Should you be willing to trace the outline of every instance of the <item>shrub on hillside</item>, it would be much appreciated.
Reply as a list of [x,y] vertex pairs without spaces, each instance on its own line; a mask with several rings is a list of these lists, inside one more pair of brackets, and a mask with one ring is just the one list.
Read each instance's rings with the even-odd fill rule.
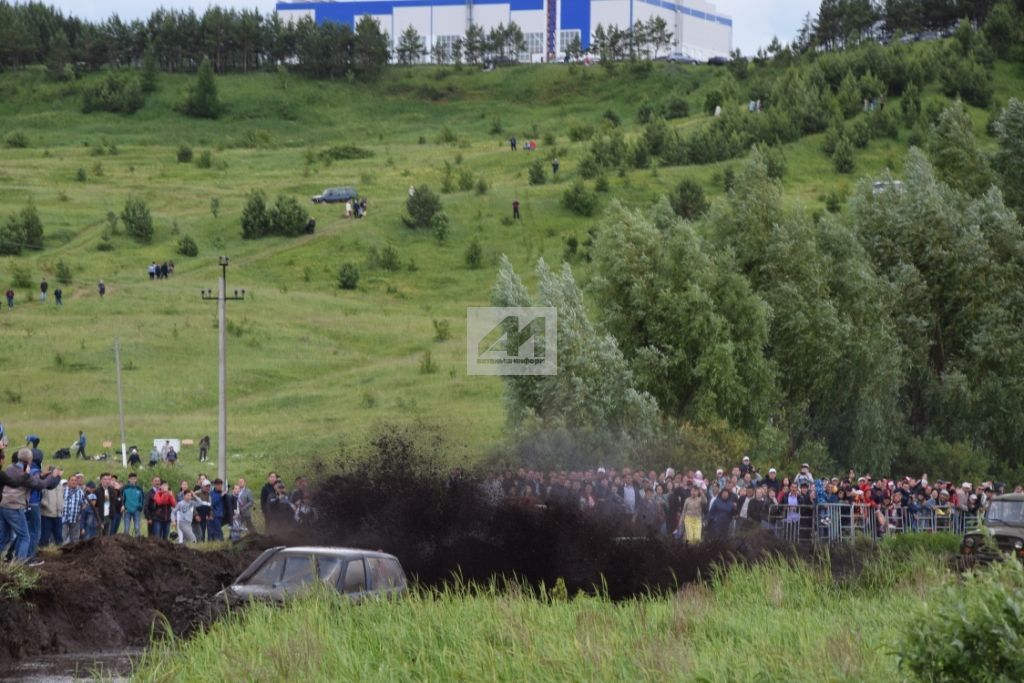
[[568,136],[571,141],[576,142],[584,141],[590,139],[594,133],[594,125],[577,120],[571,120],[568,127]]
[[564,192],[562,199],[562,203],[564,207],[582,216],[592,216],[596,211],[598,200],[596,193],[587,189],[581,181],[578,181]]
[[948,97],[961,97],[965,102],[980,108],[986,108],[990,104],[994,91],[993,81],[990,72],[982,65],[972,58],[951,59],[943,68],[940,78],[943,91]]
[[360,277],[360,271],[356,264],[350,262],[342,265],[339,270],[338,281],[338,285],[340,289],[349,290],[353,290],[357,288]]
[[176,156],[178,163],[190,163],[193,158],[193,151],[191,147],[187,145],[181,145],[178,149]]
[[407,215],[401,218],[407,227],[415,229],[429,229],[433,227],[433,217],[443,209],[439,196],[426,185],[415,186],[413,193],[407,199],[406,207]]
[[132,114],[143,106],[145,100],[140,81],[136,74],[124,71],[110,72],[98,82],[87,86],[83,88],[81,108],[83,113],[90,113],[96,111],[103,111],[128,114]]
[[483,256],[483,251],[478,239],[474,236],[465,253],[465,262],[470,269],[478,269],[482,266]]
[[449,233],[450,223],[447,215],[442,211],[437,213],[432,217],[431,228],[433,235],[438,244],[444,244],[447,240]]
[[305,208],[293,196],[279,195],[268,213],[269,226],[271,234],[293,237],[305,234],[307,224],[309,220],[309,215]]
[[665,119],[669,120],[689,117],[690,112],[688,99],[681,93],[677,92],[672,94],[664,104],[662,112]]
[[935,598],[927,600],[905,623],[904,635],[899,645],[900,667],[919,681],[950,681],[963,679],[967,671],[974,680],[1011,681],[1024,679],[1024,570],[1019,563],[1013,560],[994,564],[982,571],[962,574],[961,580],[947,586]]
[[199,118],[217,118],[221,110],[213,69],[209,58],[204,58],[198,70],[196,83],[190,89],[182,108],[183,113],[189,116]]
[[543,185],[546,181],[546,172],[544,164],[540,158],[535,158],[528,168],[528,176],[529,184],[534,185]]
[[849,128],[850,132],[849,135],[851,143],[858,149],[866,148],[870,141],[872,131],[871,126],[866,118],[862,117],[853,122]]
[[673,191],[669,198],[670,204],[677,215],[688,220],[695,220],[704,214],[709,207],[702,187],[696,181],[689,179],[683,179]]
[[836,144],[835,150],[832,156],[834,167],[837,173],[848,174],[853,172],[855,166],[853,148],[849,138],[843,133],[839,138]]
[[636,119],[638,124],[645,124],[651,121],[655,115],[655,111],[654,107],[646,97],[642,97],[637,112]]
[[55,274],[57,282],[62,285],[70,285],[73,281],[73,276],[72,269],[63,260],[59,260],[56,265],[55,270]]
[[9,148],[24,148],[28,147],[29,143],[28,137],[24,132],[18,131],[13,131],[6,136],[4,141],[6,146]]
[[270,233],[270,223],[265,194],[257,189],[247,195],[241,218],[242,235],[243,239],[255,239],[260,238]]
[[127,234],[140,242],[148,243],[152,240],[154,229],[149,208],[145,202],[141,199],[129,197],[120,216],[123,225]]
[[179,241],[177,247],[177,253],[184,256],[191,257],[198,256],[199,252],[198,244],[188,235],[184,235]]
[[374,151],[349,144],[344,145],[337,145],[326,148],[319,153],[320,159],[333,161],[366,159],[374,156]]
[[195,160],[195,164],[198,168],[205,169],[210,169],[212,166],[212,153],[208,150],[203,150]]

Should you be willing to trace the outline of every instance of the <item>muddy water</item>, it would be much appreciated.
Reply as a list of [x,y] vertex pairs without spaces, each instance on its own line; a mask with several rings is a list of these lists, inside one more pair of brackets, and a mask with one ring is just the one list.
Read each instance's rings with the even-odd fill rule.
[[129,681],[132,668],[132,660],[142,654],[142,648],[130,648],[124,650],[37,656],[24,659],[11,668],[0,671],[0,682],[23,681],[30,681],[34,683],[66,683],[85,680],[100,680],[116,682]]

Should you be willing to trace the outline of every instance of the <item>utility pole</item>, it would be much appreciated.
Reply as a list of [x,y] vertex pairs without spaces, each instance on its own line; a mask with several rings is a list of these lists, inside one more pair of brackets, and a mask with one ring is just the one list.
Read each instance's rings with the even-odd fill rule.
[[127,468],[126,440],[125,431],[125,418],[123,396],[122,369],[120,359],[120,347],[119,336],[114,339],[114,346],[116,370],[120,427],[122,463],[123,468]]
[[227,484],[227,414],[226,395],[227,373],[226,340],[226,301],[231,300],[244,300],[245,290],[234,290],[234,296],[227,296],[226,273],[229,262],[228,256],[219,256],[219,264],[222,269],[217,296],[213,297],[212,290],[206,289],[201,292],[203,300],[216,300],[218,304],[219,344],[219,404],[218,437],[218,477]]

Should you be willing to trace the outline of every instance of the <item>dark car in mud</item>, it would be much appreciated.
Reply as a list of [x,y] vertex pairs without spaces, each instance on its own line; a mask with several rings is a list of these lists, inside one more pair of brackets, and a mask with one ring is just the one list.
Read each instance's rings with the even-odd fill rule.
[[398,558],[382,552],[349,548],[312,546],[290,547],[279,546],[266,550],[228,587],[217,596],[234,604],[255,600],[279,602],[319,582],[346,595],[355,603],[369,597],[401,597],[408,590],[406,577]]
[[981,560],[996,559],[1002,555],[1009,554],[1024,561],[1024,494],[1014,493],[995,497],[990,503],[984,517],[984,523],[980,528],[971,529],[966,532],[961,545],[961,555],[974,555]]

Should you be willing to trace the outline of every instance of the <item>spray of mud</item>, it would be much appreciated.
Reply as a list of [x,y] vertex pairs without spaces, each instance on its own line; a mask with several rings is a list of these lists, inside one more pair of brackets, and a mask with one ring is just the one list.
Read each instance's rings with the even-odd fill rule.
[[574,506],[529,506],[507,502],[496,503],[486,496],[483,473],[466,473],[454,478],[434,465],[436,459],[423,453],[403,434],[385,433],[377,436],[369,453],[348,471],[323,479],[315,494],[320,517],[311,537],[322,543],[383,550],[398,556],[407,572],[423,585],[434,586],[459,578],[483,584],[495,577],[516,579],[550,586],[561,578],[571,592],[602,590],[615,600],[652,591],[668,590],[710,574],[713,567],[735,562],[754,562],[789,550],[766,533],[690,545],[669,539],[636,537],[634,529],[625,529],[618,520],[586,515]]

